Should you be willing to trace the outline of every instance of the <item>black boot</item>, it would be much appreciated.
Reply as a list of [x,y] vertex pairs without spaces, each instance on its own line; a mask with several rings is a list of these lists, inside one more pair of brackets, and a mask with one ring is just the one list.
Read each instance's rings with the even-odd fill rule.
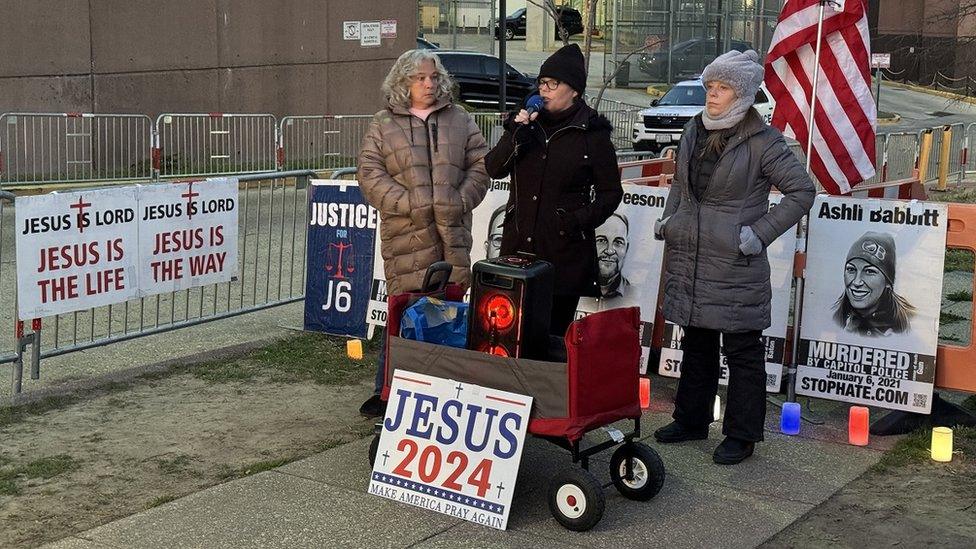
[[368,418],[382,417],[385,416],[386,406],[387,408],[387,402],[382,400],[380,395],[374,394],[362,404],[359,410],[360,414]]
[[661,443],[674,443],[695,440],[703,440],[708,438],[708,427],[693,429],[684,426],[676,421],[655,431],[654,436],[657,441]]
[[739,463],[752,455],[756,443],[732,437],[726,437],[724,441],[715,449],[713,456],[713,461],[718,464],[730,465]]

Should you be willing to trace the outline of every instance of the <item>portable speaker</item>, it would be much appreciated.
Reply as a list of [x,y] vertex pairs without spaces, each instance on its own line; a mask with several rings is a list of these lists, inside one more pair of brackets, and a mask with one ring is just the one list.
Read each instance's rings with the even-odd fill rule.
[[544,359],[547,354],[552,297],[553,278],[552,265],[546,261],[518,255],[510,255],[477,262],[472,269],[473,278],[469,311],[468,336],[468,348],[500,356]]

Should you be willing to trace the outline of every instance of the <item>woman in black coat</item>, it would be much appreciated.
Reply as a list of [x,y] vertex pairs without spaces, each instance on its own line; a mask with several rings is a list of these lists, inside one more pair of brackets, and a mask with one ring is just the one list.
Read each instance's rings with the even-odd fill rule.
[[582,101],[586,78],[583,56],[576,44],[559,49],[541,66],[538,83],[544,106],[541,112],[529,114],[525,109],[510,115],[504,125],[506,132],[485,158],[487,171],[492,178],[501,178],[511,174],[510,194],[504,220],[501,254],[530,253],[553,264],[555,274],[550,333],[562,336],[572,321],[581,296],[599,296],[598,269],[594,230],[610,217],[623,195],[615,150],[610,140],[611,124]]

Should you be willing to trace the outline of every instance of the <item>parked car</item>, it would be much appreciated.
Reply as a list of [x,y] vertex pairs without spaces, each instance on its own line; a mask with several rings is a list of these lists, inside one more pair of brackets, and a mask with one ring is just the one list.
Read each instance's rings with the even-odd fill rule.
[[[500,90],[499,77],[499,68],[500,60],[495,56],[472,52],[448,51],[437,51],[438,56],[447,70],[457,82],[459,86],[459,99],[472,106],[479,107],[497,108]],[[536,82],[534,77],[524,74],[507,64],[506,83],[506,104],[509,109],[519,105],[527,97],[536,91]]]
[[[521,8],[507,17],[505,23],[505,34],[506,40],[511,40],[518,36],[525,37],[526,33],[526,8]],[[557,6],[557,10],[562,24],[570,36],[583,32],[582,16],[578,10],[572,8]],[[557,25],[553,21],[554,36],[559,38],[559,30]],[[499,39],[499,25],[495,25],[495,38]]]
[[[650,107],[639,112],[640,121],[634,124],[632,138],[634,149],[659,152],[665,147],[678,144],[685,124],[704,109],[706,94],[701,78],[679,82],[660,99],[652,102]],[[774,105],[773,100],[763,84],[756,95],[754,106],[767,124],[771,121]]]
[[[675,44],[670,50],[671,59],[672,80],[690,77],[699,75],[703,68],[716,58],[716,39],[704,38],[696,38]],[[644,52],[639,59],[639,66],[641,71],[649,76],[652,81],[664,82],[668,80],[668,49],[651,52]],[[732,50],[745,51],[753,48],[749,42],[732,40],[730,44]]]
[[439,44],[427,40],[419,36],[417,38],[417,49],[439,49]]

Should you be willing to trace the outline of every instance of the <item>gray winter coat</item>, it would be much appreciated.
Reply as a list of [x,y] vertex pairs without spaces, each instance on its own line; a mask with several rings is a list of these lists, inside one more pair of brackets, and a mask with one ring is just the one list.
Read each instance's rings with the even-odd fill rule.
[[[770,271],[765,247],[796,224],[812,206],[816,189],[803,167],[790,150],[780,132],[764,124],[755,110],[750,110],[720,156],[707,189],[699,202],[691,190],[689,179],[690,155],[694,152],[697,129],[694,118],[685,126],[678,153],[676,172],[664,211],[662,231],[666,245],[663,309],[665,318],[681,326],[692,326],[728,332],[763,330],[770,325]],[[748,257],[740,252],[740,229],[749,225],[762,242],[764,249],[760,254]],[[785,195],[778,205],[769,210],[768,197],[772,185]]]

